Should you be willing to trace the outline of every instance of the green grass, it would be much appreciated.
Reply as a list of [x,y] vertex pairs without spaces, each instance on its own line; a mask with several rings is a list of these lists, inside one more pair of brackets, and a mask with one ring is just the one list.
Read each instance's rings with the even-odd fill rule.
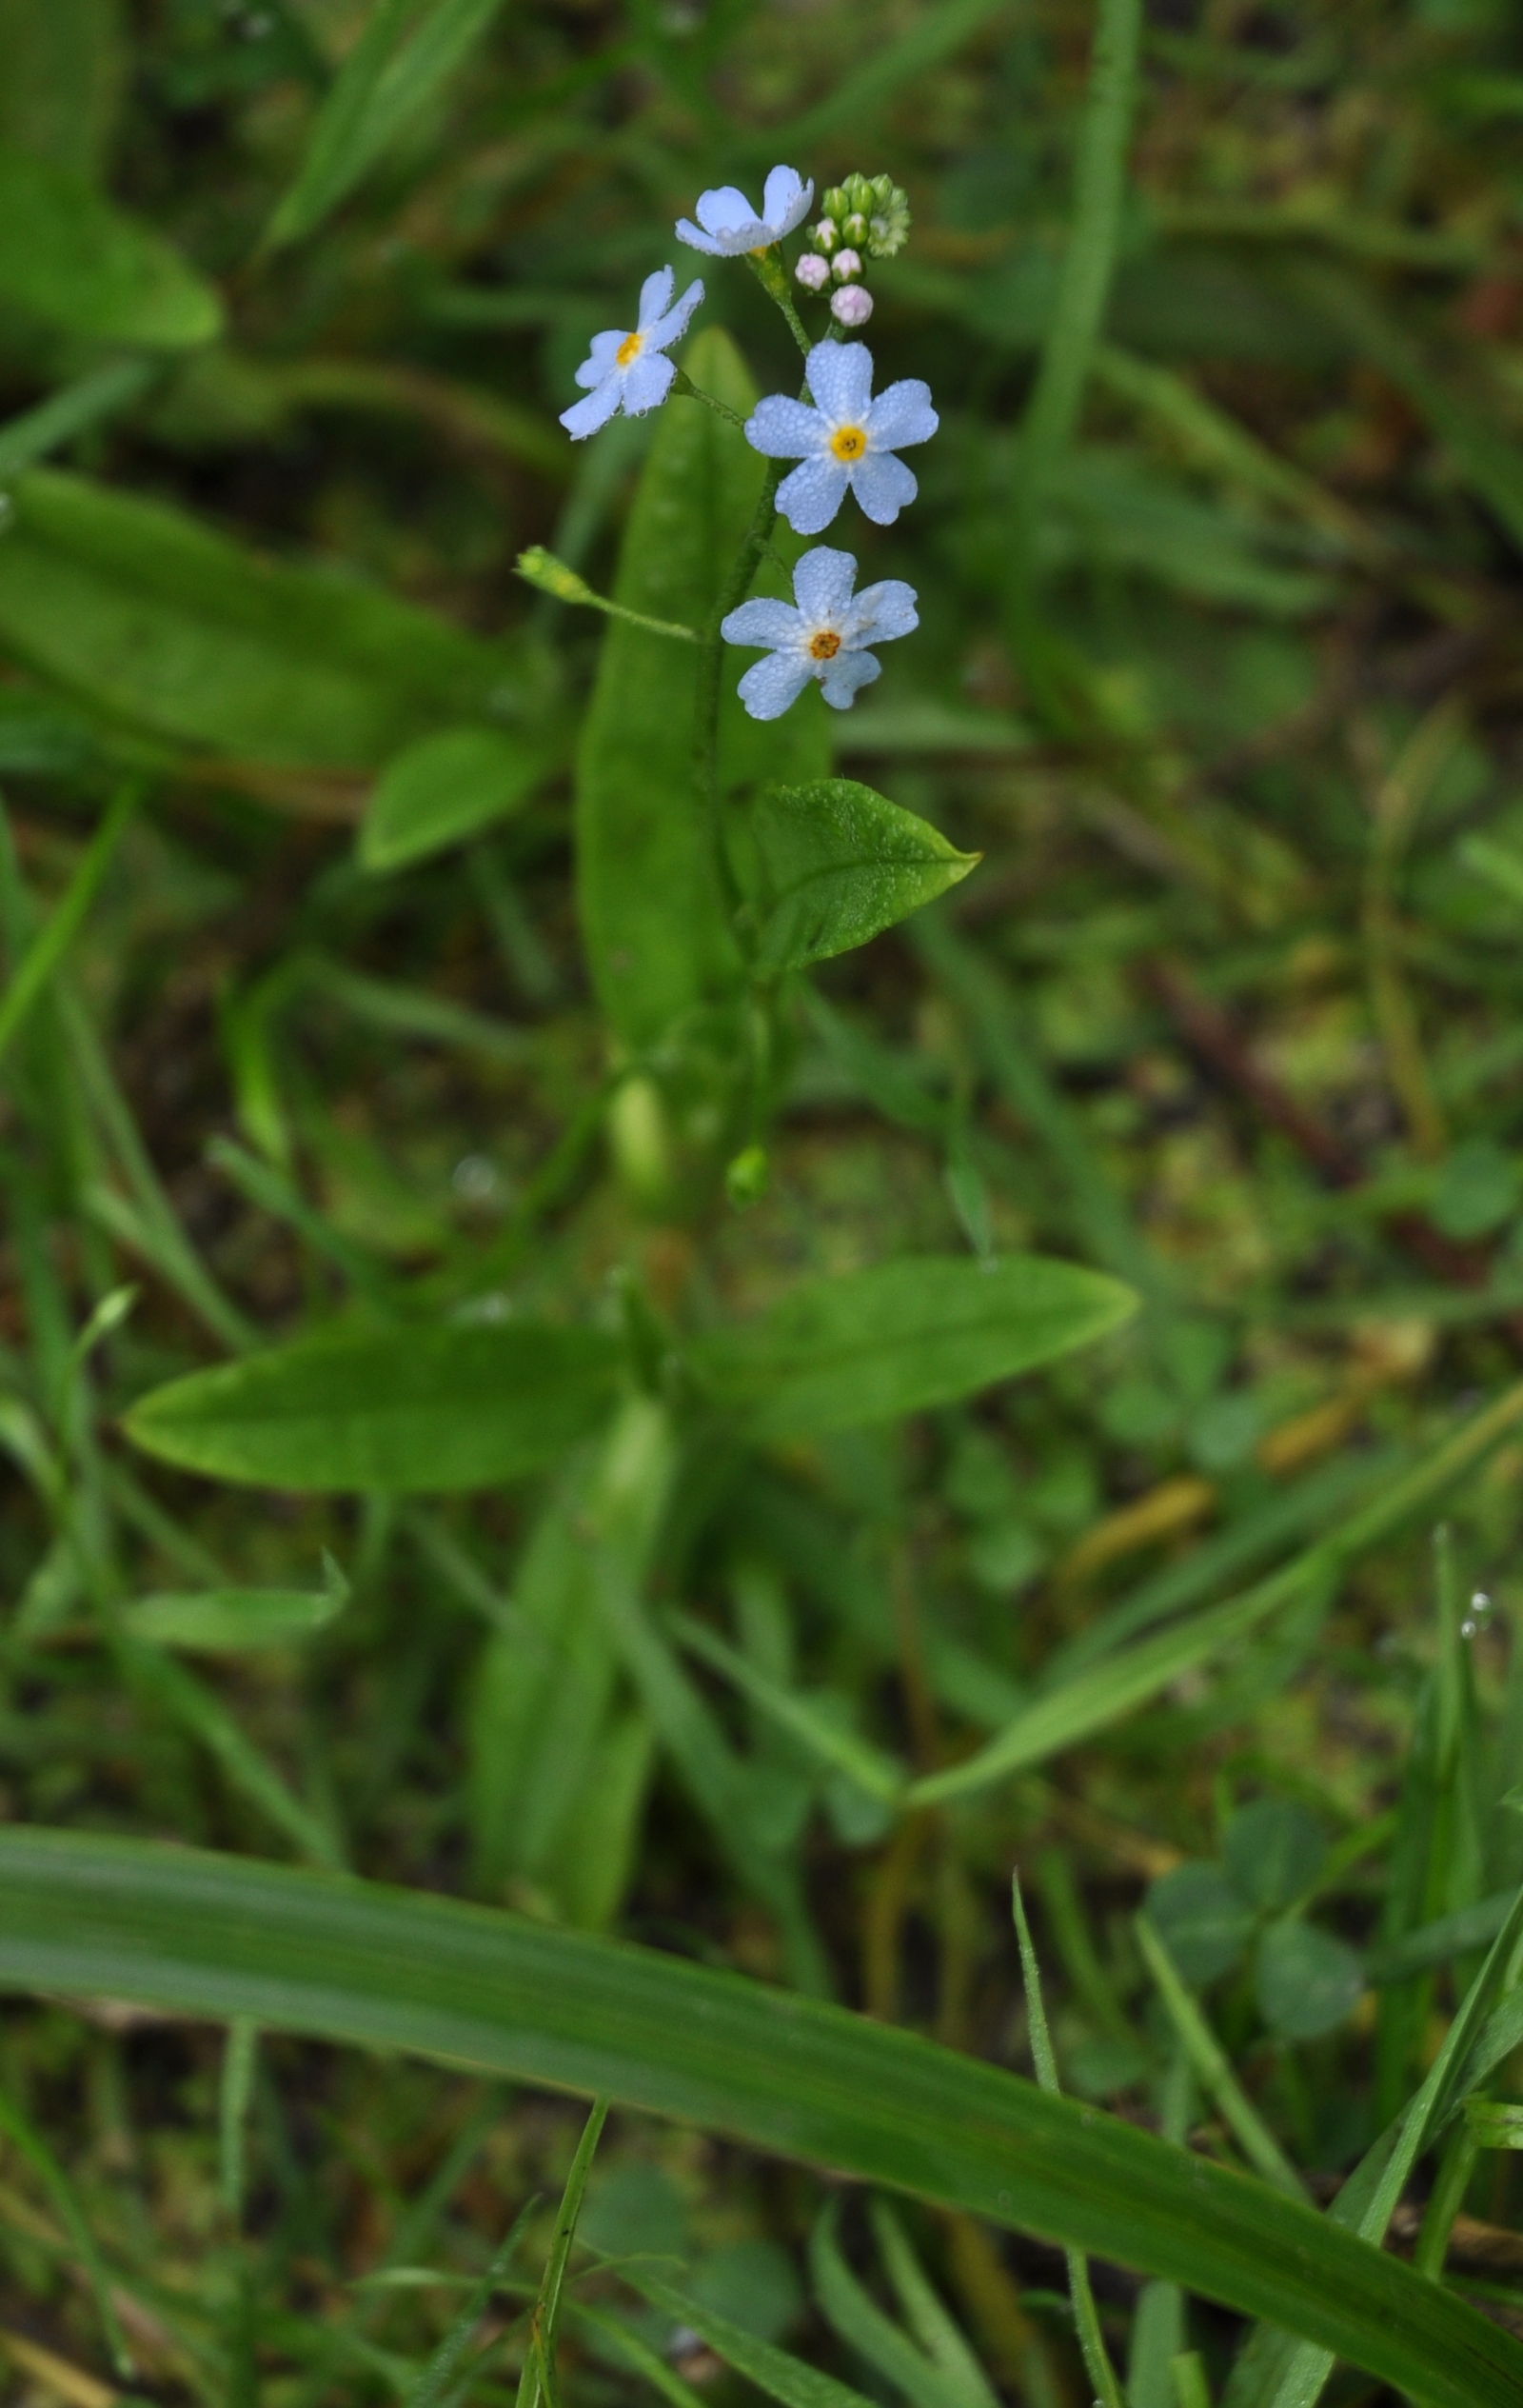
[[[624,2408],[768,2397],[790,2408],[1259,2408],[1523,2401],[1513,2104],[1523,2028],[1523,978],[1515,622],[1523,505],[1523,292],[1514,249],[1519,31],[1496,0],[1132,7],[1127,0],[416,2],[0,1],[0,2345],[18,2398],[186,2408]],[[880,528],[850,503],[821,539],[918,591],[920,623],[854,709],[747,721],[712,627],[744,584],[781,597],[800,551],[734,422],[800,377],[794,335],[744,262],[691,261],[670,229],[714,184],[760,185],[780,159],[829,187],[886,170],[910,196],[908,245],[867,269],[876,383],[926,378],[940,418],[913,507]],[[677,398],[574,446],[556,424],[588,344],[664,262],[705,279]]]

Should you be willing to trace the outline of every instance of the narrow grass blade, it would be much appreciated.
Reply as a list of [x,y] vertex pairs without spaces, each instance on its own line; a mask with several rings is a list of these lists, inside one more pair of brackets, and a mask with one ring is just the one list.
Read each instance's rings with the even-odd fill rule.
[[111,2297],[109,2279],[71,2181],[39,2134],[9,2095],[0,2089],[0,2130],[29,2163],[48,2192],[89,2282],[114,2367],[123,2379],[131,2380],[136,2371]]
[[786,1731],[821,1761],[841,1772],[869,1794],[892,1804],[902,1795],[908,1778],[895,1760],[813,1709],[809,1701],[777,1685],[728,1646],[715,1632],[687,1615],[672,1616],[672,1630],[687,1648],[743,1693],[781,1729]]
[[827,2320],[846,2345],[917,2408],[967,2408],[964,2393],[944,2368],[924,2355],[877,2303],[850,2269],[838,2244],[839,2202],[830,2201],[817,2219],[810,2244],[810,2268],[818,2302]]
[[0,1001],[0,1059],[5,1053],[69,948],[97,892],[116,848],[142,798],[142,787],[136,780],[122,786],[88,845],[65,894],[30,944]]
[[904,2316],[919,2344],[972,2408],[997,2408],[996,2398],[962,2332],[943,2305],[908,2239],[900,2219],[886,2200],[876,2197],[870,2203],[869,2216],[874,2237]]
[[332,1833],[294,1794],[216,1696],[182,1665],[148,1642],[125,1638],[119,1642],[129,1669],[149,1698],[214,1756],[227,1781],[286,1835],[308,1862],[326,1870],[340,1870],[343,1859]]
[[1238,2084],[1230,2063],[1179,1975],[1167,1947],[1144,1914],[1134,1920],[1139,1945],[1163,2004],[1201,2084],[1215,2101],[1251,2163],[1265,2179],[1294,2198],[1304,2197],[1301,2181]]
[[1222,1646],[1244,1636],[1273,1613],[1337,1582],[1347,1564],[1415,1518],[1474,1469],[1523,1417],[1523,1386],[1521,1382],[1292,1562],[1241,1594],[1152,1638],[1118,1651],[1025,1709],[982,1749],[962,1762],[914,1784],[906,1796],[909,1806],[937,1803],[979,1790],[1107,1727]]
[[491,2262],[462,2305],[407,2399],[405,2408],[436,2408],[436,2403],[445,2396],[469,2345],[484,2312],[506,2271],[539,2202],[531,2198],[515,2219]]
[[785,2408],[868,2408],[863,2396],[822,2371],[764,2341],[636,2261],[620,2266],[619,2277],[651,2305],[699,2335],[721,2358]]
[[[1070,2248],[1066,2253],[1070,2291],[1080,2347],[1098,2408],[1124,2408],[1120,2388],[1101,2334],[1086,2260],[1082,2251]],[[1012,1902],[1019,1941],[1032,2052],[1040,2089],[1055,2096],[1059,2090],[1058,2076],[1042,2000],[1039,1969],[1027,1920],[1018,1873],[1012,1877]]]
[[565,2274],[588,2176],[609,2107],[610,2100],[605,2096],[595,2100],[577,2147],[559,2208],[546,2263],[530,2321],[529,2344],[518,2393],[518,2408],[560,2408],[555,2358]]
[[247,2120],[252,2098],[257,2062],[258,2027],[249,2018],[240,2017],[230,2021],[226,2038],[219,2087],[219,2178],[224,2207],[234,2225],[241,2223],[245,2198],[247,2164]]
[[135,357],[113,362],[92,370],[0,426],[0,485],[140,397],[164,371],[161,361]]
[[[0,1988],[136,2000],[223,2021],[244,2013],[263,2027],[433,2059],[620,2101],[1109,2259],[1300,2335],[1435,2408],[1514,2408],[1523,2387],[1523,2347],[1444,2288],[1256,2179],[1217,2167],[1096,2108],[1050,2095],[1000,2069],[814,2000],[663,1955],[441,1898],[200,1851],[10,1825],[0,1827]],[[1458,2037],[1468,2053],[1493,1982]]]

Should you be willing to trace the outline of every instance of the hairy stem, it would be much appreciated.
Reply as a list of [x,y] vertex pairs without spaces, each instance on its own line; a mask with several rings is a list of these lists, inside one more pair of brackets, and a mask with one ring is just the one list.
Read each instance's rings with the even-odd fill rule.
[[784,464],[769,461],[749,528],[712,609],[702,636],[699,667],[694,753],[696,784],[708,826],[714,866],[721,893],[733,919],[741,900],[725,851],[722,823],[718,752],[718,727],[723,647],[722,624],[745,597],[767,547],[776,519],[776,495]]

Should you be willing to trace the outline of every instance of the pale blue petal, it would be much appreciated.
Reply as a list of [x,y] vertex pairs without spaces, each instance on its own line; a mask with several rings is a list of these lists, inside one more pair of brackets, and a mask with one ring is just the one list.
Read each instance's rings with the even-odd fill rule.
[[669,305],[675,283],[675,271],[668,265],[655,271],[644,280],[641,290],[636,326],[643,335],[647,333]]
[[844,639],[853,647],[900,638],[914,630],[919,626],[916,590],[903,581],[888,580],[870,586],[858,596]]
[[682,335],[693,313],[704,297],[704,285],[701,279],[693,282],[670,309],[646,330],[646,347],[649,351],[665,350]]
[[735,255],[764,246],[768,239],[766,228],[761,223],[746,197],[735,188],[717,188],[701,194],[695,209],[699,224],[712,239],[714,249],[722,255]]
[[749,444],[765,456],[778,458],[798,457],[822,449],[828,438],[826,427],[819,412],[787,396],[771,395],[759,402],[744,429]]
[[869,450],[850,470],[852,486],[860,506],[870,520],[879,525],[892,525],[900,509],[915,500],[919,486],[913,473],[895,454]]
[[841,623],[849,609],[858,566],[853,555],[826,547],[817,547],[801,556],[793,572],[794,592],[800,610],[811,625]]
[[560,414],[560,422],[576,440],[583,440],[594,433],[613,416],[619,408],[623,381],[619,373],[607,377],[589,396]]
[[625,414],[632,417],[643,414],[664,400],[676,374],[675,366],[670,360],[659,354],[648,353],[638,358],[627,371],[623,398]]
[[939,416],[931,405],[929,388],[923,381],[912,379],[894,383],[873,401],[865,423],[873,448],[886,451],[930,440],[939,428]]
[[857,691],[878,679],[880,674],[880,664],[871,652],[842,650],[825,667],[820,678],[824,700],[835,709],[843,710],[850,707]]
[[846,468],[828,454],[806,460],[784,479],[777,494],[777,507],[796,533],[809,535],[820,533],[836,517],[849,482]]
[[756,720],[770,720],[781,716],[810,682],[814,665],[795,652],[773,652],[751,667],[740,680],[737,691],[748,714]]
[[813,182],[804,183],[795,169],[778,165],[767,175],[763,193],[762,215],[768,231],[774,240],[780,240],[800,224],[811,206],[814,193]]
[[615,369],[618,349],[626,338],[625,332],[616,329],[598,333],[592,338],[588,359],[575,370],[575,383],[584,388],[595,387]]
[[865,344],[826,341],[813,348],[808,356],[806,371],[810,390],[821,412],[830,425],[865,423],[869,411],[873,370],[872,355]]
[[797,646],[805,639],[805,621],[799,611],[781,600],[755,597],[729,613],[722,623],[721,633],[726,642],[738,645],[755,645],[772,647]]
[[687,219],[677,221],[675,229],[676,237],[689,247],[708,255],[717,257],[726,255],[722,245],[702,231]]

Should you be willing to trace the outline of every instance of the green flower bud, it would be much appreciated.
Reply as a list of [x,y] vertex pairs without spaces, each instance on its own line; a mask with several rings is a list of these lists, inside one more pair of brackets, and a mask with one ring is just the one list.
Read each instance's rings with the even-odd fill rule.
[[870,218],[865,246],[869,256],[875,258],[890,258],[902,249],[910,230],[911,217],[907,196],[900,188],[891,185],[887,197],[877,202]]
[[828,189],[821,197],[821,209],[825,217],[838,221],[847,215],[850,206],[845,191],[840,187]]
[[769,1183],[770,1165],[765,1149],[753,1144],[735,1156],[726,1167],[725,1184],[729,1201],[736,1209],[743,1209],[759,1202],[765,1193]]
[[867,217],[859,211],[854,211],[846,216],[841,226],[841,231],[846,241],[854,247],[865,244],[868,238],[869,223]]
[[811,230],[811,240],[814,249],[828,258],[838,247],[840,238],[837,225],[830,217],[824,217]]

